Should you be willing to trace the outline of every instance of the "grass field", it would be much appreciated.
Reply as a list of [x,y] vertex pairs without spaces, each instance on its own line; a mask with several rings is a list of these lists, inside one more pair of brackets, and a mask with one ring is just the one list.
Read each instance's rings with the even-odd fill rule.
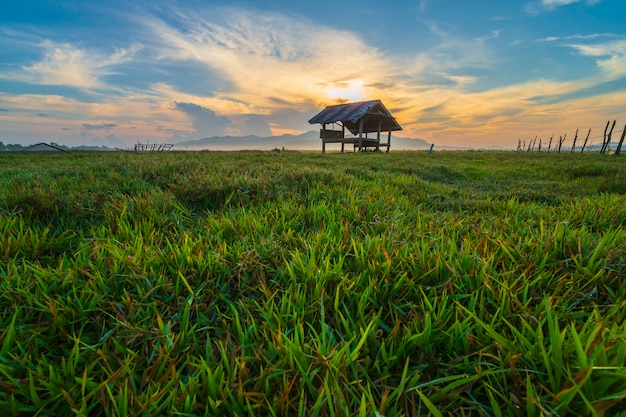
[[0,414],[10,416],[186,415],[365,416],[463,415],[506,416],[609,416],[626,414],[626,158],[605,155],[475,152],[331,154],[243,153],[84,154],[0,154]]

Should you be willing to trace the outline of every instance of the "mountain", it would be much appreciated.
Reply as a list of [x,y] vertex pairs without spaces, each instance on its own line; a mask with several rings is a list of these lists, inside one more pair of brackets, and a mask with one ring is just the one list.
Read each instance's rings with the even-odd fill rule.
[[[188,149],[189,150],[199,150],[203,149],[210,150],[268,150],[285,148],[287,150],[317,150],[321,151],[321,142],[318,131],[310,131],[299,135],[294,135],[288,134],[279,136],[261,137],[254,135],[240,137],[226,136],[219,136],[208,138],[180,142],[174,144],[176,150]],[[392,135],[391,144],[391,150],[423,150],[429,148],[431,144],[421,139],[399,138]],[[340,144],[327,144],[328,151],[340,150]],[[386,143],[386,136],[382,141]]]

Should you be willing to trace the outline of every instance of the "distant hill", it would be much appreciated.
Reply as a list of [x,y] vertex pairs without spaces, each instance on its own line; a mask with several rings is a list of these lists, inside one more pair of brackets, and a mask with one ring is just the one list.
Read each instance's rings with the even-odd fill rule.
[[[240,137],[226,136],[219,136],[208,138],[180,142],[175,144],[175,149],[179,150],[183,149],[196,150],[204,149],[209,150],[269,150],[277,148],[282,150],[283,146],[286,150],[321,150],[321,142],[318,131],[311,131],[298,135],[294,135],[288,134],[279,136],[261,137],[254,135]],[[423,150],[429,148],[431,144],[421,139],[399,138],[392,135],[391,146],[391,150]],[[331,151],[335,149],[340,150],[340,145],[327,144],[327,149]],[[386,143],[386,136],[382,141]]]

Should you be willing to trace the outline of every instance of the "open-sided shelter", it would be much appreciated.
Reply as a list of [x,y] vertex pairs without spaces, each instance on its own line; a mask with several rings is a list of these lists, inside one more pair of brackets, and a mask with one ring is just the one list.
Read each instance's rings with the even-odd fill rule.
[[[310,124],[321,124],[320,137],[322,141],[322,152],[325,152],[325,143],[341,143],[343,153],[345,144],[353,144],[355,149],[361,151],[371,147],[378,151],[382,147],[386,147],[386,152],[390,152],[391,132],[401,130],[402,128],[380,100],[367,101],[328,106],[309,121]],[[381,132],[387,132],[387,143],[381,143]],[[346,129],[351,133],[355,137],[346,137]],[[376,138],[367,136],[371,133],[376,133]],[[337,125],[341,126],[341,130],[336,129]],[[326,127],[331,124],[330,130]]]

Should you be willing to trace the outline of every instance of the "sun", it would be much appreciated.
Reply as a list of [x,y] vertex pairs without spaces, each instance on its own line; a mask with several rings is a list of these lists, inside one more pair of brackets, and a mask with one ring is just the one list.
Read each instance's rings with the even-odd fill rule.
[[363,100],[366,96],[363,90],[363,82],[359,80],[348,80],[350,81],[335,82],[331,83],[325,91],[327,96],[338,101],[346,101],[346,102]]

